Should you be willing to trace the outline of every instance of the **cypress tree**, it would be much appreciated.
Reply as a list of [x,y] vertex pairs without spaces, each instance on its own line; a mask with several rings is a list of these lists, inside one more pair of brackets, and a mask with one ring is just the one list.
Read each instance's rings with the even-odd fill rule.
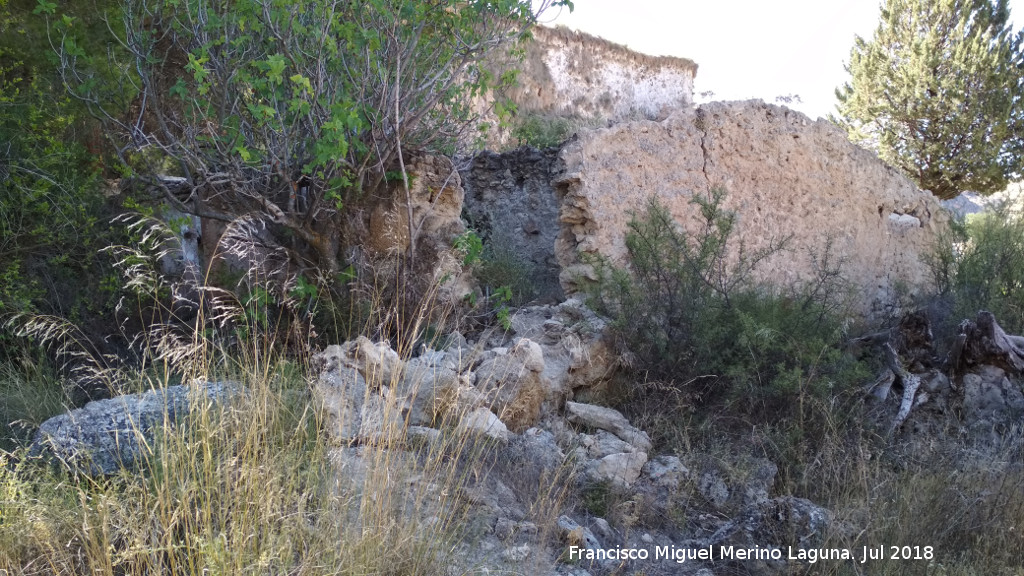
[[882,159],[902,170],[922,187],[944,200],[968,190],[988,195],[1004,188],[1010,180],[1019,178],[1024,161],[1024,52],[1021,47],[1024,33],[1011,30],[1007,0],[884,0],[880,23],[871,41],[857,36],[847,69],[852,79],[837,91],[839,118],[832,118],[847,131],[852,141],[875,150]]

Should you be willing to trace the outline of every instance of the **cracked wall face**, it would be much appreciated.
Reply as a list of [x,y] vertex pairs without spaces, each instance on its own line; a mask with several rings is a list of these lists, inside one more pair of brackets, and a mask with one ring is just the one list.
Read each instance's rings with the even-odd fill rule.
[[815,273],[814,255],[821,256],[828,243],[844,262],[843,275],[850,284],[856,310],[873,315],[884,313],[899,292],[911,296],[929,287],[932,278],[921,258],[931,250],[939,234],[948,227],[948,216],[933,197],[867,151],[849,143],[842,131],[825,121],[812,121],[802,114],[758,101],[707,104],[695,110],[680,110],[662,122],[636,121],[582,133],[563,147],[555,167],[554,186],[561,201],[559,234],[554,250],[562,271],[559,278],[567,294],[578,290],[581,283],[595,278],[583,255],[599,254],[622,266],[626,261],[625,235],[632,215],[643,211],[650,197],[655,196],[691,234],[700,228],[698,207],[691,202],[695,194],[707,195],[714,186],[726,189],[725,208],[738,214],[737,232],[750,252],[766,247],[771,241],[793,235],[790,250],[773,256],[760,267],[760,279],[783,287],[811,280]]

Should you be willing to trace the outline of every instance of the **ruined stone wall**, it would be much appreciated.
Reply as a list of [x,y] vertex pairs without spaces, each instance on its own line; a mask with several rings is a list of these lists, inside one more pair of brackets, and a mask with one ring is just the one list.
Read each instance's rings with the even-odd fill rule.
[[507,70],[518,70],[517,85],[478,101],[477,105],[492,128],[487,142],[492,148],[503,147],[509,140],[509,129],[499,127],[495,116],[487,110],[494,99],[511,100],[518,109],[518,121],[531,116],[576,118],[598,121],[615,121],[630,118],[664,118],[674,109],[692,106],[693,82],[698,66],[691,60],[675,57],[658,57],[642,54],[598,37],[560,27],[552,28],[539,26],[532,29],[533,40],[527,42],[525,59],[521,62],[500,58],[491,63],[492,72],[498,77]]
[[559,232],[559,205],[551,184],[552,167],[557,158],[558,149],[552,148],[544,151],[525,147],[503,154],[485,152],[478,155],[461,174],[466,193],[464,211],[470,225],[491,248],[493,256],[517,259],[522,263],[533,290],[532,296],[544,300],[562,300],[563,296],[558,280],[560,268],[554,254],[554,244]]
[[802,114],[758,101],[707,104],[696,110],[680,110],[662,122],[636,121],[582,133],[562,148],[553,181],[561,201],[560,217],[561,231],[554,250],[562,268],[561,281],[567,293],[577,290],[579,280],[593,275],[582,255],[598,253],[622,265],[626,257],[624,238],[632,212],[641,212],[654,195],[689,232],[699,227],[697,207],[690,202],[695,194],[707,194],[713,187],[722,187],[728,192],[724,207],[738,214],[737,233],[748,251],[757,251],[773,240],[792,235],[791,249],[765,262],[761,279],[785,286],[814,278],[813,254],[820,256],[830,242],[862,312],[877,313],[902,289],[921,290],[932,282],[927,267],[921,259],[948,224],[948,216],[935,199],[866,150],[849,143],[842,131],[826,121],[812,121]]
[[690,60],[674,57],[657,57],[645,55],[597,37],[564,28],[537,27],[533,31],[534,40],[527,45],[527,55],[519,76],[519,86],[509,93],[522,112],[542,112],[593,118],[618,119],[637,114],[650,118],[664,117],[671,109],[692,105],[693,81],[698,66]]

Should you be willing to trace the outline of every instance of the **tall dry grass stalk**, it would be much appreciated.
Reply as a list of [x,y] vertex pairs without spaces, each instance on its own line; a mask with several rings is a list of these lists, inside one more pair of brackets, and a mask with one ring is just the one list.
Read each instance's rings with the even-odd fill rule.
[[[233,379],[245,392],[218,404],[196,397],[187,424],[163,428],[148,445],[139,468],[99,479],[70,473],[59,464],[44,465],[27,458],[24,448],[0,457],[0,574],[309,574],[402,575],[470,573],[483,558],[458,557],[473,510],[468,492],[484,480],[494,466],[493,443],[457,427],[461,414],[448,413],[437,439],[419,442],[407,439],[407,424],[395,396],[398,382],[375,382],[367,390],[387,387],[385,426],[375,439],[351,446],[333,436],[320,400],[312,393],[309,354],[284,354],[277,332],[254,320],[242,301],[221,290],[196,286],[195,318],[187,325],[164,322],[151,326],[135,341],[143,366],[115,370],[116,391],[158,389],[180,381]],[[363,333],[386,335],[404,360],[412,356],[431,326],[444,321],[447,311],[439,307],[431,290],[413,313],[386,304],[382,290],[372,290],[371,313]],[[553,526],[559,490],[548,485],[534,496],[534,515]],[[65,336],[58,323],[39,320],[30,325],[35,334],[53,339]],[[159,291],[160,278],[137,271],[146,290]],[[229,329],[242,327],[246,338],[224,338]],[[123,261],[133,267],[141,256],[128,250]]]

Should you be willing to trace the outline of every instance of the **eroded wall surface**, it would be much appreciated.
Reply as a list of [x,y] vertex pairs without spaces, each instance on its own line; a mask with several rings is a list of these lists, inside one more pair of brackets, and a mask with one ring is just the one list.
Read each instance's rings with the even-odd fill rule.
[[757,101],[706,104],[695,110],[682,109],[660,122],[641,120],[583,132],[562,147],[552,180],[560,200],[560,232],[553,250],[562,269],[560,280],[567,294],[579,290],[581,282],[594,277],[584,255],[599,254],[618,264],[626,263],[625,235],[632,215],[643,211],[651,197],[656,197],[691,234],[700,230],[699,208],[691,202],[696,194],[706,195],[717,186],[727,191],[724,207],[738,214],[737,234],[749,254],[791,235],[790,249],[767,260],[761,268],[761,279],[783,286],[809,281],[816,276],[815,255],[820,259],[829,244],[835,257],[843,261],[842,271],[850,286],[857,306],[866,313],[879,313],[901,293],[920,291],[931,285],[930,273],[922,258],[931,250],[938,234],[948,227],[948,215],[931,196],[869,152],[850,143],[839,129],[825,121],[813,121],[798,112]]
[[[593,123],[611,122],[632,118],[663,119],[675,109],[693,106],[693,82],[698,68],[694,62],[685,58],[649,56],[597,37],[562,27],[552,28],[539,26],[532,29],[533,39],[525,44],[525,57],[520,61],[497,57],[489,66],[496,77],[509,70],[518,70],[516,85],[479,99],[475,105],[489,129],[485,139],[490,148],[504,148],[511,142],[511,126],[532,116],[574,118]],[[509,126],[500,126],[497,117],[490,108],[495,100],[511,101],[519,111]]]
[[597,37],[564,28],[537,27],[533,31],[534,40],[527,45],[525,61],[520,65],[519,86],[508,93],[523,112],[539,112],[614,120],[637,115],[648,118],[665,117],[671,110],[692,104],[693,81],[698,66],[689,59],[649,56]]

